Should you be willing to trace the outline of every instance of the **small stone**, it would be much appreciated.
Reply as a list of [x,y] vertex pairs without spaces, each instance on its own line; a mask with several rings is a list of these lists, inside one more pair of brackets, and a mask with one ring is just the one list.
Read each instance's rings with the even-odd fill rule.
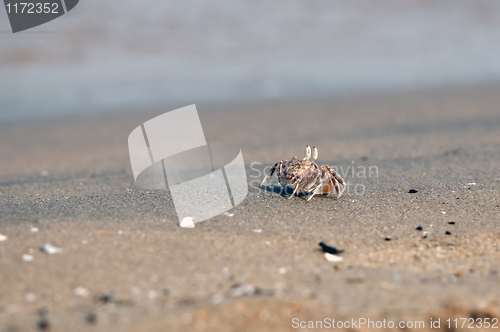
[[101,303],[104,304],[106,304],[112,301],[112,295],[102,294],[98,296],[96,300]]
[[385,240],[386,241],[391,241],[391,238],[390,237],[386,237]]
[[420,226],[419,225],[416,229],[416,230],[421,231],[424,229]]
[[30,262],[34,261],[34,256],[29,254],[23,254],[22,256],[22,260],[26,262]]
[[252,232],[257,233],[262,233],[262,229],[253,229]]
[[0,242],[5,241],[9,238],[5,235],[1,234],[0,234]]
[[195,226],[194,221],[192,217],[184,217],[180,224],[180,227],[185,228],[195,228]]
[[344,250],[338,249],[337,249],[334,247],[329,246],[322,242],[320,242],[319,245],[321,248],[323,252],[335,255],[336,254],[338,254],[344,252]]
[[443,215],[447,213],[444,211],[441,212]]
[[256,289],[253,285],[249,284],[244,284],[242,285],[236,284],[232,286],[231,295],[231,296],[235,297],[246,296],[251,296],[255,294]]
[[451,235],[451,232],[447,231],[444,233],[447,235]]
[[97,322],[97,318],[96,314],[92,313],[88,313],[86,317],[86,319],[87,323],[93,325]]
[[224,211],[224,215],[230,217],[234,216],[234,214],[233,213],[225,212]]
[[279,274],[286,274],[287,272],[287,268],[283,267],[281,268],[279,268],[278,271]]
[[45,253],[50,254],[62,253],[63,251],[62,249],[54,246],[50,244],[47,243],[43,245],[40,250]]
[[153,290],[149,291],[147,295],[148,297],[148,299],[153,300],[157,298],[158,296],[157,292]]
[[338,256],[333,254],[327,253],[325,253],[324,256],[327,260],[327,261],[336,263],[338,262],[342,262],[344,260],[343,257]]
[[31,293],[27,293],[25,296],[25,300],[29,302],[34,302],[36,299],[37,298],[35,294]]
[[418,191],[419,190],[411,189],[410,188],[409,193],[414,194],[412,193],[417,193]]
[[50,324],[49,323],[46,319],[41,319],[43,320],[38,321],[37,325],[38,329],[44,331],[49,329],[50,328]]
[[477,185],[477,183],[473,182],[469,182],[471,183],[467,183],[467,185]]
[[74,289],[74,295],[83,297],[87,297],[89,295],[89,291],[86,288],[82,287],[78,287]]
[[448,224],[453,225],[456,223],[452,221],[450,222],[448,222]]
[[38,232],[39,230],[37,227],[33,227],[29,230],[32,232]]

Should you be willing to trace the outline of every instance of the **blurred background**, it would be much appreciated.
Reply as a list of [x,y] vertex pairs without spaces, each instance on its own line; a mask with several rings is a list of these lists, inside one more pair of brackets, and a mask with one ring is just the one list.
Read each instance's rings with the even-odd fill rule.
[[151,0],[146,2],[126,0],[115,1],[81,0],[77,7],[59,19],[29,30],[15,34],[11,32],[6,11],[0,10],[0,122],[78,113],[167,106],[178,107],[194,103],[217,103],[231,101],[259,101],[322,97],[495,82],[500,80],[500,2],[488,0],[462,1],[353,1],[335,2],[327,0],[224,1],[189,0],[177,1]]

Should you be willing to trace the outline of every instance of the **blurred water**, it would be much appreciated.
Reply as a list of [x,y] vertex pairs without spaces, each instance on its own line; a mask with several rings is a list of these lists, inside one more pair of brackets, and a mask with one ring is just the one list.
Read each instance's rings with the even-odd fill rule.
[[127,0],[113,1],[82,0],[74,10],[57,20],[25,32],[11,34],[5,10],[0,9],[0,121],[82,112],[97,112],[116,109],[238,100],[262,100],[273,98],[324,96],[372,91],[496,81],[500,78],[500,2],[491,0],[459,1],[356,1],[334,2],[329,0],[223,1],[192,0],[174,1],[152,0],[145,2]]

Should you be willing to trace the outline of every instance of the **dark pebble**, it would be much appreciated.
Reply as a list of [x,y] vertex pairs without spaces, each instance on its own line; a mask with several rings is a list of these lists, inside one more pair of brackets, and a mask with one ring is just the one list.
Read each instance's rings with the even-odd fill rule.
[[419,225],[416,229],[416,230],[421,231],[424,229],[420,226]]
[[387,237],[386,239],[385,237],[385,241],[391,241],[391,238]]
[[448,224],[453,225],[456,223],[452,221],[450,222],[448,222]]
[[181,306],[190,306],[196,303],[195,299],[189,298],[185,298],[178,301],[178,305]]
[[426,239],[427,237],[427,235],[424,235],[422,238]]
[[323,252],[333,254],[338,254],[344,252],[344,250],[340,250],[333,247],[327,245],[322,242],[320,242],[319,245],[322,249]]
[[451,235],[451,232],[447,231],[444,233],[447,235]]
[[50,325],[48,321],[44,319],[43,319],[39,321],[38,321],[37,325],[38,329],[44,331],[49,329],[50,327]]
[[111,302],[112,297],[110,296],[112,295],[102,294],[97,297],[97,301],[104,304]]
[[409,193],[413,193],[411,194],[416,193],[419,191],[417,190],[411,189],[410,188]]
[[96,323],[97,322],[97,318],[96,314],[92,313],[88,313],[86,317],[86,319],[87,323],[88,323],[92,325]]

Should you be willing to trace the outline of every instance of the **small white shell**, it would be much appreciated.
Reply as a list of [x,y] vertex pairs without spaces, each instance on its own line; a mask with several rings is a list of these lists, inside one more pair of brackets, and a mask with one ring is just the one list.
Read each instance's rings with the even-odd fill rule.
[[192,217],[185,217],[180,223],[180,227],[185,228],[195,228],[195,226],[194,221]]
[[30,262],[34,261],[34,259],[33,255],[27,254],[23,254],[22,256],[22,260],[26,262]]
[[50,244],[46,243],[41,247],[41,251],[47,253],[47,254],[51,254],[62,253],[63,251],[63,249],[56,247]]
[[73,292],[75,296],[87,297],[89,295],[89,291],[85,288],[80,286],[80,287],[75,288]]
[[342,262],[344,259],[341,257],[333,254],[327,253],[324,254],[324,255],[326,259],[330,262]]

